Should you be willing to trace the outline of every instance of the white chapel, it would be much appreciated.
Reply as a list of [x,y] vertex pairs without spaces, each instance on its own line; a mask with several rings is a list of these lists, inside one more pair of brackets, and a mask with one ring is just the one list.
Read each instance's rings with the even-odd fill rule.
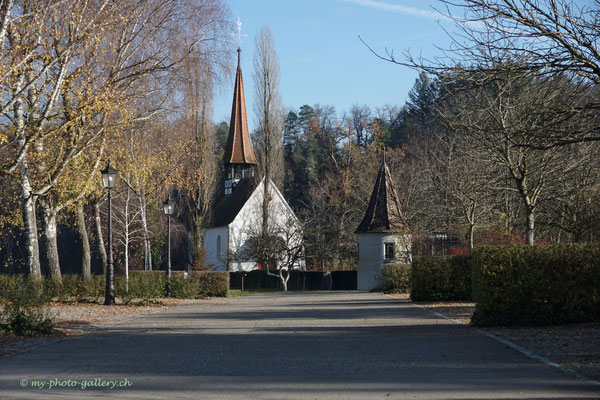
[[[213,210],[213,220],[203,233],[203,246],[205,253],[205,264],[211,266],[213,270],[246,271],[264,268],[253,260],[231,260],[229,254],[240,253],[249,243],[249,239],[256,234],[257,228],[261,226],[264,189],[264,179],[260,181],[255,177],[257,164],[249,132],[240,59],[241,48],[238,48],[238,63],[235,82],[229,134],[223,158],[224,168],[223,184]],[[269,196],[269,223],[279,227],[274,231],[294,231],[296,236],[293,240],[301,241],[301,224],[274,183],[269,180],[268,190]]]

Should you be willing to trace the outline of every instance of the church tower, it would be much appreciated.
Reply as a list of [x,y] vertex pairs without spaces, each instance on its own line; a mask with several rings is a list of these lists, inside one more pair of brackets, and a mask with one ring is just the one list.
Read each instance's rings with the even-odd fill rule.
[[[203,248],[205,252],[204,264],[214,270],[247,271],[261,268],[256,259],[249,259],[246,255],[249,242],[256,234],[256,228],[261,226],[263,201],[265,193],[265,181],[254,178],[257,162],[249,133],[241,66],[241,46],[238,46],[238,61],[235,82],[229,133],[223,157],[224,171],[224,191],[217,196],[211,219],[205,227],[203,234]],[[267,186],[270,203],[270,215],[274,224],[296,233],[286,245],[299,247],[302,242],[302,225],[276,186],[271,181]],[[293,260],[293,268],[304,268],[304,259]],[[238,18],[238,41],[243,35],[241,31],[241,23]]]
[[224,188],[226,196],[230,196],[242,178],[254,176],[254,171],[257,161],[253,149],[248,127],[247,114],[246,110],[244,89],[240,62],[241,48],[238,47],[238,62],[236,74],[230,125],[229,134],[223,158],[224,166]]
[[370,290],[379,286],[380,268],[385,263],[411,263],[411,239],[408,228],[401,214],[400,206],[391,175],[384,158],[379,170],[367,210],[356,232],[358,240],[358,248],[357,285],[358,290]]

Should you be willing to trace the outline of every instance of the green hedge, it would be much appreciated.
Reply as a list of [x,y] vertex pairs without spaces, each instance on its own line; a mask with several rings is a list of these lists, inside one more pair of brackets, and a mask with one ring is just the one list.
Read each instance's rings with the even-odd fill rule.
[[471,281],[471,256],[463,255],[455,256],[423,256],[414,258],[411,270],[410,281],[410,285],[411,299],[415,301],[461,300],[470,300],[472,288]]
[[229,289],[229,272],[225,271],[203,271],[199,272],[193,272],[186,278],[181,274],[172,275],[172,291],[173,297],[182,298],[218,297],[226,297]]
[[[84,279],[77,275],[65,275],[59,280],[48,278],[37,280],[26,279],[21,275],[0,275],[0,299],[5,298],[6,294],[14,292],[15,288],[24,288],[33,295],[43,294],[45,298],[61,301],[83,299],[92,299],[104,296],[105,288],[105,276],[97,275]],[[226,297],[229,289],[229,272],[211,271],[191,272],[186,279],[182,271],[177,271],[172,274],[172,297],[181,298]],[[131,271],[129,275],[129,281],[127,286],[124,276],[115,276],[115,296],[127,302],[133,299],[150,299],[166,297],[166,274],[162,271]]]
[[[133,299],[152,299],[165,297],[166,293],[166,277],[164,272],[158,271],[130,271],[129,276],[128,285],[126,285],[126,281],[124,276],[119,276],[115,277],[115,296],[121,298],[127,302]],[[101,295],[104,296],[104,288]],[[103,284],[106,281],[102,279]]]
[[572,244],[568,245],[538,246],[486,246],[477,248],[473,255],[473,270],[474,294],[477,305],[471,322],[478,326],[501,325],[533,325],[567,323],[593,321],[600,321],[600,246],[596,244]]
[[397,263],[384,263],[380,269],[379,284],[378,290],[386,292],[401,293],[405,293],[409,291],[410,287],[410,278],[411,264]]
[[36,336],[52,333],[52,316],[48,306],[51,299],[43,292],[43,281],[25,279],[21,276],[17,276],[9,277],[0,275],[0,334],[14,334],[24,336]]

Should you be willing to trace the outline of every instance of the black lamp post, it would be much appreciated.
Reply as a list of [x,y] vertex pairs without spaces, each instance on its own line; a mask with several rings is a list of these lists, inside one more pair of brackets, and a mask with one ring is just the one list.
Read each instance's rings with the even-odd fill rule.
[[175,201],[170,195],[163,203],[164,212],[167,217],[168,226],[167,241],[167,278],[166,291],[167,297],[171,297],[171,226],[170,217],[174,214],[175,206]]
[[111,205],[111,189],[116,187],[118,176],[118,171],[113,168],[109,161],[106,169],[101,171],[103,186],[108,189],[108,240],[109,244],[108,249],[108,256],[106,272],[106,279],[105,298],[104,305],[115,305],[114,288],[114,275],[112,243],[112,228]]

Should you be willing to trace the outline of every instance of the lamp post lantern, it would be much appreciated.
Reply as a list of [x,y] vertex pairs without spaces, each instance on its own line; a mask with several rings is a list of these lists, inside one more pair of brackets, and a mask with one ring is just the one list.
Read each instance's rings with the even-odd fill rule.
[[106,272],[106,277],[105,298],[104,305],[115,305],[114,288],[114,276],[112,234],[111,196],[111,189],[116,187],[118,176],[118,171],[113,168],[109,161],[106,169],[101,171],[103,186],[108,189],[108,240],[109,244],[108,249],[108,256]]
[[166,293],[167,297],[171,297],[171,226],[170,217],[174,214],[175,206],[175,202],[173,198],[169,195],[169,197],[163,202],[163,206],[164,212],[167,217],[167,276]]

